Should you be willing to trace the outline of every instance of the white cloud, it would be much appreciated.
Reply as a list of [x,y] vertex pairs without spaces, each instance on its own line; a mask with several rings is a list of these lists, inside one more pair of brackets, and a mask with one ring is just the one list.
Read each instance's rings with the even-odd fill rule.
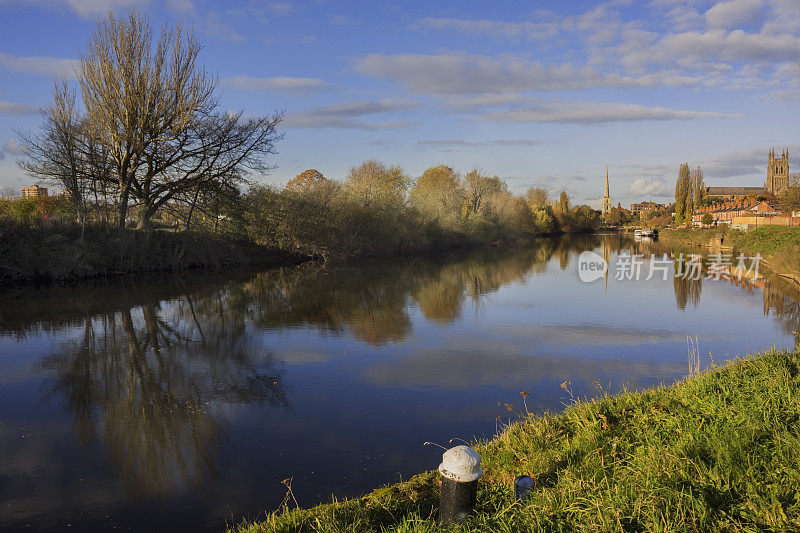
[[593,124],[638,121],[682,120],[700,118],[713,118],[734,117],[727,114],[703,111],[672,110],[660,107],[648,107],[636,104],[622,104],[571,102],[550,102],[543,105],[521,109],[515,109],[485,113],[481,117],[488,120],[503,122],[564,123]]
[[[765,179],[768,160],[768,153],[770,148],[775,148],[777,153],[787,147],[791,155],[800,153],[800,145],[793,144],[788,146],[758,147],[750,149],[733,151],[702,160],[700,164],[706,180],[716,178],[736,178],[739,185],[761,185]],[[745,178],[746,183],[739,183]],[[725,183],[731,183],[730,179]]]
[[35,114],[39,112],[39,107],[35,106],[5,101],[0,101],[0,114],[17,115],[17,116]]
[[756,24],[760,26],[763,21],[766,10],[763,0],[731,0],[717,3],[705,12],[705,19],[708,26],[724,30],[732,30],[743,25]]
[[429,149],[440,150],[446,152],[450,152],[466,150],[471,148],[492,146],[499,147],[503,147],[536,146],[542,144],[542,141],[527,139],[506,139],[482,141],[469,141],[457,139],[443,140],[422,140],[417,142],[415,146],[420,149],[424,150]]
[[339,14],[329,14],[328,17],[329,21],[332,26],[345,26],[350,24],[354,21],[347,16]]
[[789,34],[780,34],[774,35],[736,30],[729,32],[721,30],[714,30],[706,32],[688,32],[665,36],[658,45],[662,50],[658,57],[663,61],[673,61],[679,57],[683,63],[701,60],[719,60],[735,62],[754,61],[800,60],[800,38]]
[[455,95],[449,96],[441,102],[446,105],[453,108],[479,108],[500,107],[512,104],[529,103],[536,100],[533,96],[525,94],[505,92],[507,93],[493,93],[477,95]]
[[267,5],[267,8],[271,11],[279,15],[285,15],[291,13],[294,9],[292,5],[288,2],[279,1],[281,2],[272,2]]
[[4,143],[2,150],[3,152],[8,154],[20,156],[25,154],[25,149],[17,143],[15,139],[10,139]]
[[304,112],[293,113],[287,114],[283,123],[286,127],[305,128],[330,128],[376,130],[394,129],[415,124],[411,121],[366,122],[357,118],[360,117],[409,110],[418,106],[415,102],[407,100],[384,99],[379,101],[372,101],[368,100],[336,104],[320,107]]
[[0,0],[0,4],[21,4],[36,5],[48,8],[67,8],[73,11],[80,16],[86,18],[94,18],[98,16],[114,10],[128,8],[129,6],[140,7],[145,7],[151,3],[151,0]]
[[475,20],[452,18],[425,17],[415,22],[411,27],[417,30],[433,30],[437,31],[450,30],[460,31],[472,35],[483,35],[505,39],[512,39],[523,38],[531,40],[549,39],[557,35],[559,31],[559,24],[555,22],[531,22],[527,21],[515,22],[510,22],[490,20]]
[[305,91],[321,89],[329,85],[322,80],[316,78],[298,77],[268,77],[268,78],[244,76],[236,76],[228,78],[222,81],[227,86],[237,89],[247,91],[270,91],[296,93],[298,91]]
[[626,8],[635,4],[630,0],[616,0],[599,4],[584,12],[561,18],[544,15],[521,21],[428,17],[417,20],[411,28],[433,32],[456,31],[473,38],[491,37],[509,41],[522,39],[541,40],[565,52],[538,63],[525,56],[504,55],[492,57],[453,52],[434,55],[366,55],[356,66],[362,73],[405,85],[419,94],[457,94],[576,90],[598,87],[614,88],[676,86],[758,90],[766,84],[777,82],[772,69],[776,62],[800,63],[800,0],[653,0],[649,5],[651,18],[625,18]]
[[403,84],[415,92],[425,94],[471,94],[538,91],[575,90],[596,87],[658,86],[662,80],[654,78],[637,79],[612,73],[604,73],[589,67],[577,67],[568,63],[550,65],[534,62],[509,54],[496,57],[459,53],[426,55],[422,54],[400,54],[394,55],[370,54],[357,61],[355,69],[364,74]]
[[165,3],[168,9],[176,13],[183,14],[183,15],[196,13],[196,8],[192,0],[166,0]]
[[57,58],[42,56],[17,56],[2,52],[0,52],[0,64],[11,71],[55,76],[56,75],[70,77],[74,77],[79,63],[76,59]]
[[11,155],[20,156],[25,154],[25,149],[21,146],[13,139],[9,139],[0,149],[0,160],[4,160],[7,155]]
[[114,10],[118,8],[126,8],[134,3],[140,6],[149,4],[151,0],[138,0],[134,2],[130,0],[66,0],[66,3],[78,14],[83,17],[92,18],[99,14],[105,14],[110,10]]
[[630,184],[628,192],[636,197],[668,197],[672,196],[673,192],[672,188],[662,180],[652,179],[640,178],[635,180]]

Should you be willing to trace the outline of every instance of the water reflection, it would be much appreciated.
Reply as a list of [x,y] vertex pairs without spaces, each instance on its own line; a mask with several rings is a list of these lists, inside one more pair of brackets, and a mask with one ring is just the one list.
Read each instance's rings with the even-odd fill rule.
[[795,285],[777,278],[773,278],[770,284],[763,288],[763,311],[765,316],[771,315],[777,317],[777,322],[783,332],[794,337],[794,348],[800,348],[800,302],[800,292]]
[[176,305],[148,302],[137,307],[85,318],[80,336],[63,344],[56,355],[44,358],[42,369],[56,378],[51,392],[63,395],[66,407],[72,412],[78,438],[88,446],[100,441],[114,470],[129,494],[138,498],[164,496],[186,488],[204,487],[216,477],[215,461],[225,434],[220,422],[210,413],[214,406],[259,403],[285,407],[289,404],[280,371],[272,354],[260,354],[249,345],[242,322],[223,305],[214,305],[214,301],[221,303],[219,292],[195,302],[189,294]]
[[[520,390],[530,390],[539,409],[557,409],[562,403],[560,383],[568,378],[578,388],[600,378],[638,386],[681,373],[685,365],[685,337],[698,327],[705,342],[719,341],[720,350],[730,350],[762,325],[752,324],[752,295],[738,292],[761,290],[751,284],[677,278],[638,285],[632,281],[616,281],[612,269],[602,284],[581,284],[575,271],[578,253],[594,249],[610,263],[621,254],[671,254],[656,242],[637,242],[623,235],[594,235],[542,240],[530,248],[482,250],[348,268],[323,269],[315,265],[234,275],[227,279],[195,277],[109,285],[19,290],[0,297],[0,340],[31,352],[41,382],[21,382],[20,389],[44,386],[48,398],[65,409],[72,437],[85,449],[105,456],[104,484],[120,483],[129,499],[173,501],[181,494],[213,494],[200,507],[237,505],[236,518],[281,502],[283,486],[265,496],[264,478],[297,475],[297,496],[307,506],[341,489],[347,497],[392,479],[396,472],[412,473],[430,466],[419,442],[484,434],[493,428],[498,402],[516,401]],[[800,295],[786,284],[771,281],[763,289],[763,315],[775,316],[779,330],[799,341]],[[749,307],[751,317],[736,316],[739,338],[711,315],[732,309],[726,298]],[[49,502],[32,504],[16,525],[48,511]],[[9,467],[0,459],[0,481],[15,491]],[[13,378],[0,375],[0,393],[13,394]],[[12,426],[9,407],[0,412],[0,429]],[[189,521],[187,507],[175,503],[170,512]],[[245,485],[241,471],[254,470],[254,486]],[[0,433],[0,451],[18,442]],[[320,471],[337,473],[320,489]],[[679,257],[672,255],[674,272],[685,268]],[[355,348],[366,355],[359,359],[344,354]],[[215,518],[224,519],[227,511],[215,511]],[[759,340],[776,338],[767,330]],[[41,422],[32,417],[18,426]],[[241,456],[232,468],[230,455]]]
[[685,310],[689,301],[695,309],[699,304],[702,291],[703,278],[702,275],[682,275],[688,272],[687,268],[688,258],[682,254],[672,260],[674,264],[673,277],[673,285],[675,296],[677,306],[679,310]]

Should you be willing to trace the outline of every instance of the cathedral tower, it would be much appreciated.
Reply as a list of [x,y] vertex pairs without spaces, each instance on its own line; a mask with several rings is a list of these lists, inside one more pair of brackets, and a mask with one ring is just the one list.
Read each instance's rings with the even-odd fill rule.
[[789,158],[788,149],[782,151],[780,158],[776,158],[774,148],[769,153],[768,171],[767,173],[766,190],[770,193],[777,195],[785,191],[789,184]]
[[606,169],[606,174],[604,194],[602,201],[602,215],[605,217],[610,211],[612,207],[611,203],[611,199],[609,190],[609,186],[608,167]]

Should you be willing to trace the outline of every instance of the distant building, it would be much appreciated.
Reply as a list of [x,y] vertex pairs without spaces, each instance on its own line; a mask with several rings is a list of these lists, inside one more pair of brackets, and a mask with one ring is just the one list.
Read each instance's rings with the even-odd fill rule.
[[765,196],[768,192],[762,187],[737,187],[706,187],[706,196],[737,201],[749,197]]
[[606,171],[605,186],[603,199],[602,200],[602,215],[605,217],[612,209],[610,193],[609,185],[608,168],[607,166]]
[[780,158],[776,158],[774,148],[769,153],[769,157],[767,173],[767,179],[765,187],[766,191],[774,195],[778,195],[784,192],[789,187],[789,154],[787,149],[782,152]]
[[648,214],[654,211],[658,210],[662,210],[666,208],[666,205],[648,201],[643,202],[631,204],[631,211],[634,216],[642,219],[646,218]]
[[782,150],[780,157],[776,157],[774,149],[770,149],[768,157],[768,162],[766,182],[763,187],[706,187],[706,195],[709,197],[714,197],[726,200],[740,201],[746,198],[777,196],[785,192],[789,186],[792,176],[789,171],[789,154],[788,149]]
[[742,229],[764,225],[797,225],[800,220],[793,217],[791,213],[781,213],[779,209],[769,202],[751,199],[747,200],[730,201],[712,205],[702,206],[696,210],[692,218],[693,225],[702,225],[702,219],[705,214],[710,214],[713,225],[730,225]]
[[22,198],[29,198],[48,197],[48,189],[37,185],[31,186],[22,188]]

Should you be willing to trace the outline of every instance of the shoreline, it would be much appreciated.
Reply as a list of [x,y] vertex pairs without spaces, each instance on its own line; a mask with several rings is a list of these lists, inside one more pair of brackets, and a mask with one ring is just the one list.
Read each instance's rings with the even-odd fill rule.
[[[715,249],[721,251],[742,252],[750,255],[761,254],[761,263],[766,266],[770,273],[789,281],[800,289],[800,282],[800,228],[796,227],[766,226],[747,233],[729,228],[689,229],[664,229],[660,231],[659,241],[670,246],[677,245]],[[775,246],[773,241],[777,241],[779,245]]]
[[0,288],[23,286],[50,285],[64,286],[77,283],[95,281],[112,282],[116,280],[144,278],[155,275],[188,272],[214,274],[230,269],[241,270],[263,270],[312,262],[334,265],[368,264],[373,261],[412,256],[434,256],[462,251],[488,248],[525,246],[542,239],[556,238],[564,236],[593,234],[584,232],[548,234],[537,235],[526,243],[512,242],[469,243],[450,246],[432,246],[392,254],[364,255],[341,261],[326,261],[296,252],[266,247],[247,241],[236,241],[202,233],[174,233],[163,231],[144,232],[127,228],[122,235],[116,230],[109,233],[100,228],[90,228],[82,242],[76,238],[77,228],[59,232],[50,232],[25,228],[15,235],[0,231],[0,256],[12,265],[0,264]]
[[[793,429],[800,414],[800,352],[772,350],[732,360],[668,385],[614,395],[602,394],[591,400],[576,398],[561,414],[527,415],[503,428],[494,438],[475,443],[485,474],[479,483],[478,502],[474,515],[454,529],[462,531],[511,530],[549,531],[567,528],[653,530],[706,530],[752,528],[790,529],[800,527],[800,504],[791,488],[800,478],[796,457],[799,442]],[[434,469],[400,483],[388,485],[357,498],[323,504],[307,509],[286,509],[268,514],[259,522],[242,522],[228,530],[240,533],[262,531],[439,531],[435,521],[439,495],[439,475]],[[537,482],[525,503],[514,503],[512,483],[515,475],[528,474]]]

